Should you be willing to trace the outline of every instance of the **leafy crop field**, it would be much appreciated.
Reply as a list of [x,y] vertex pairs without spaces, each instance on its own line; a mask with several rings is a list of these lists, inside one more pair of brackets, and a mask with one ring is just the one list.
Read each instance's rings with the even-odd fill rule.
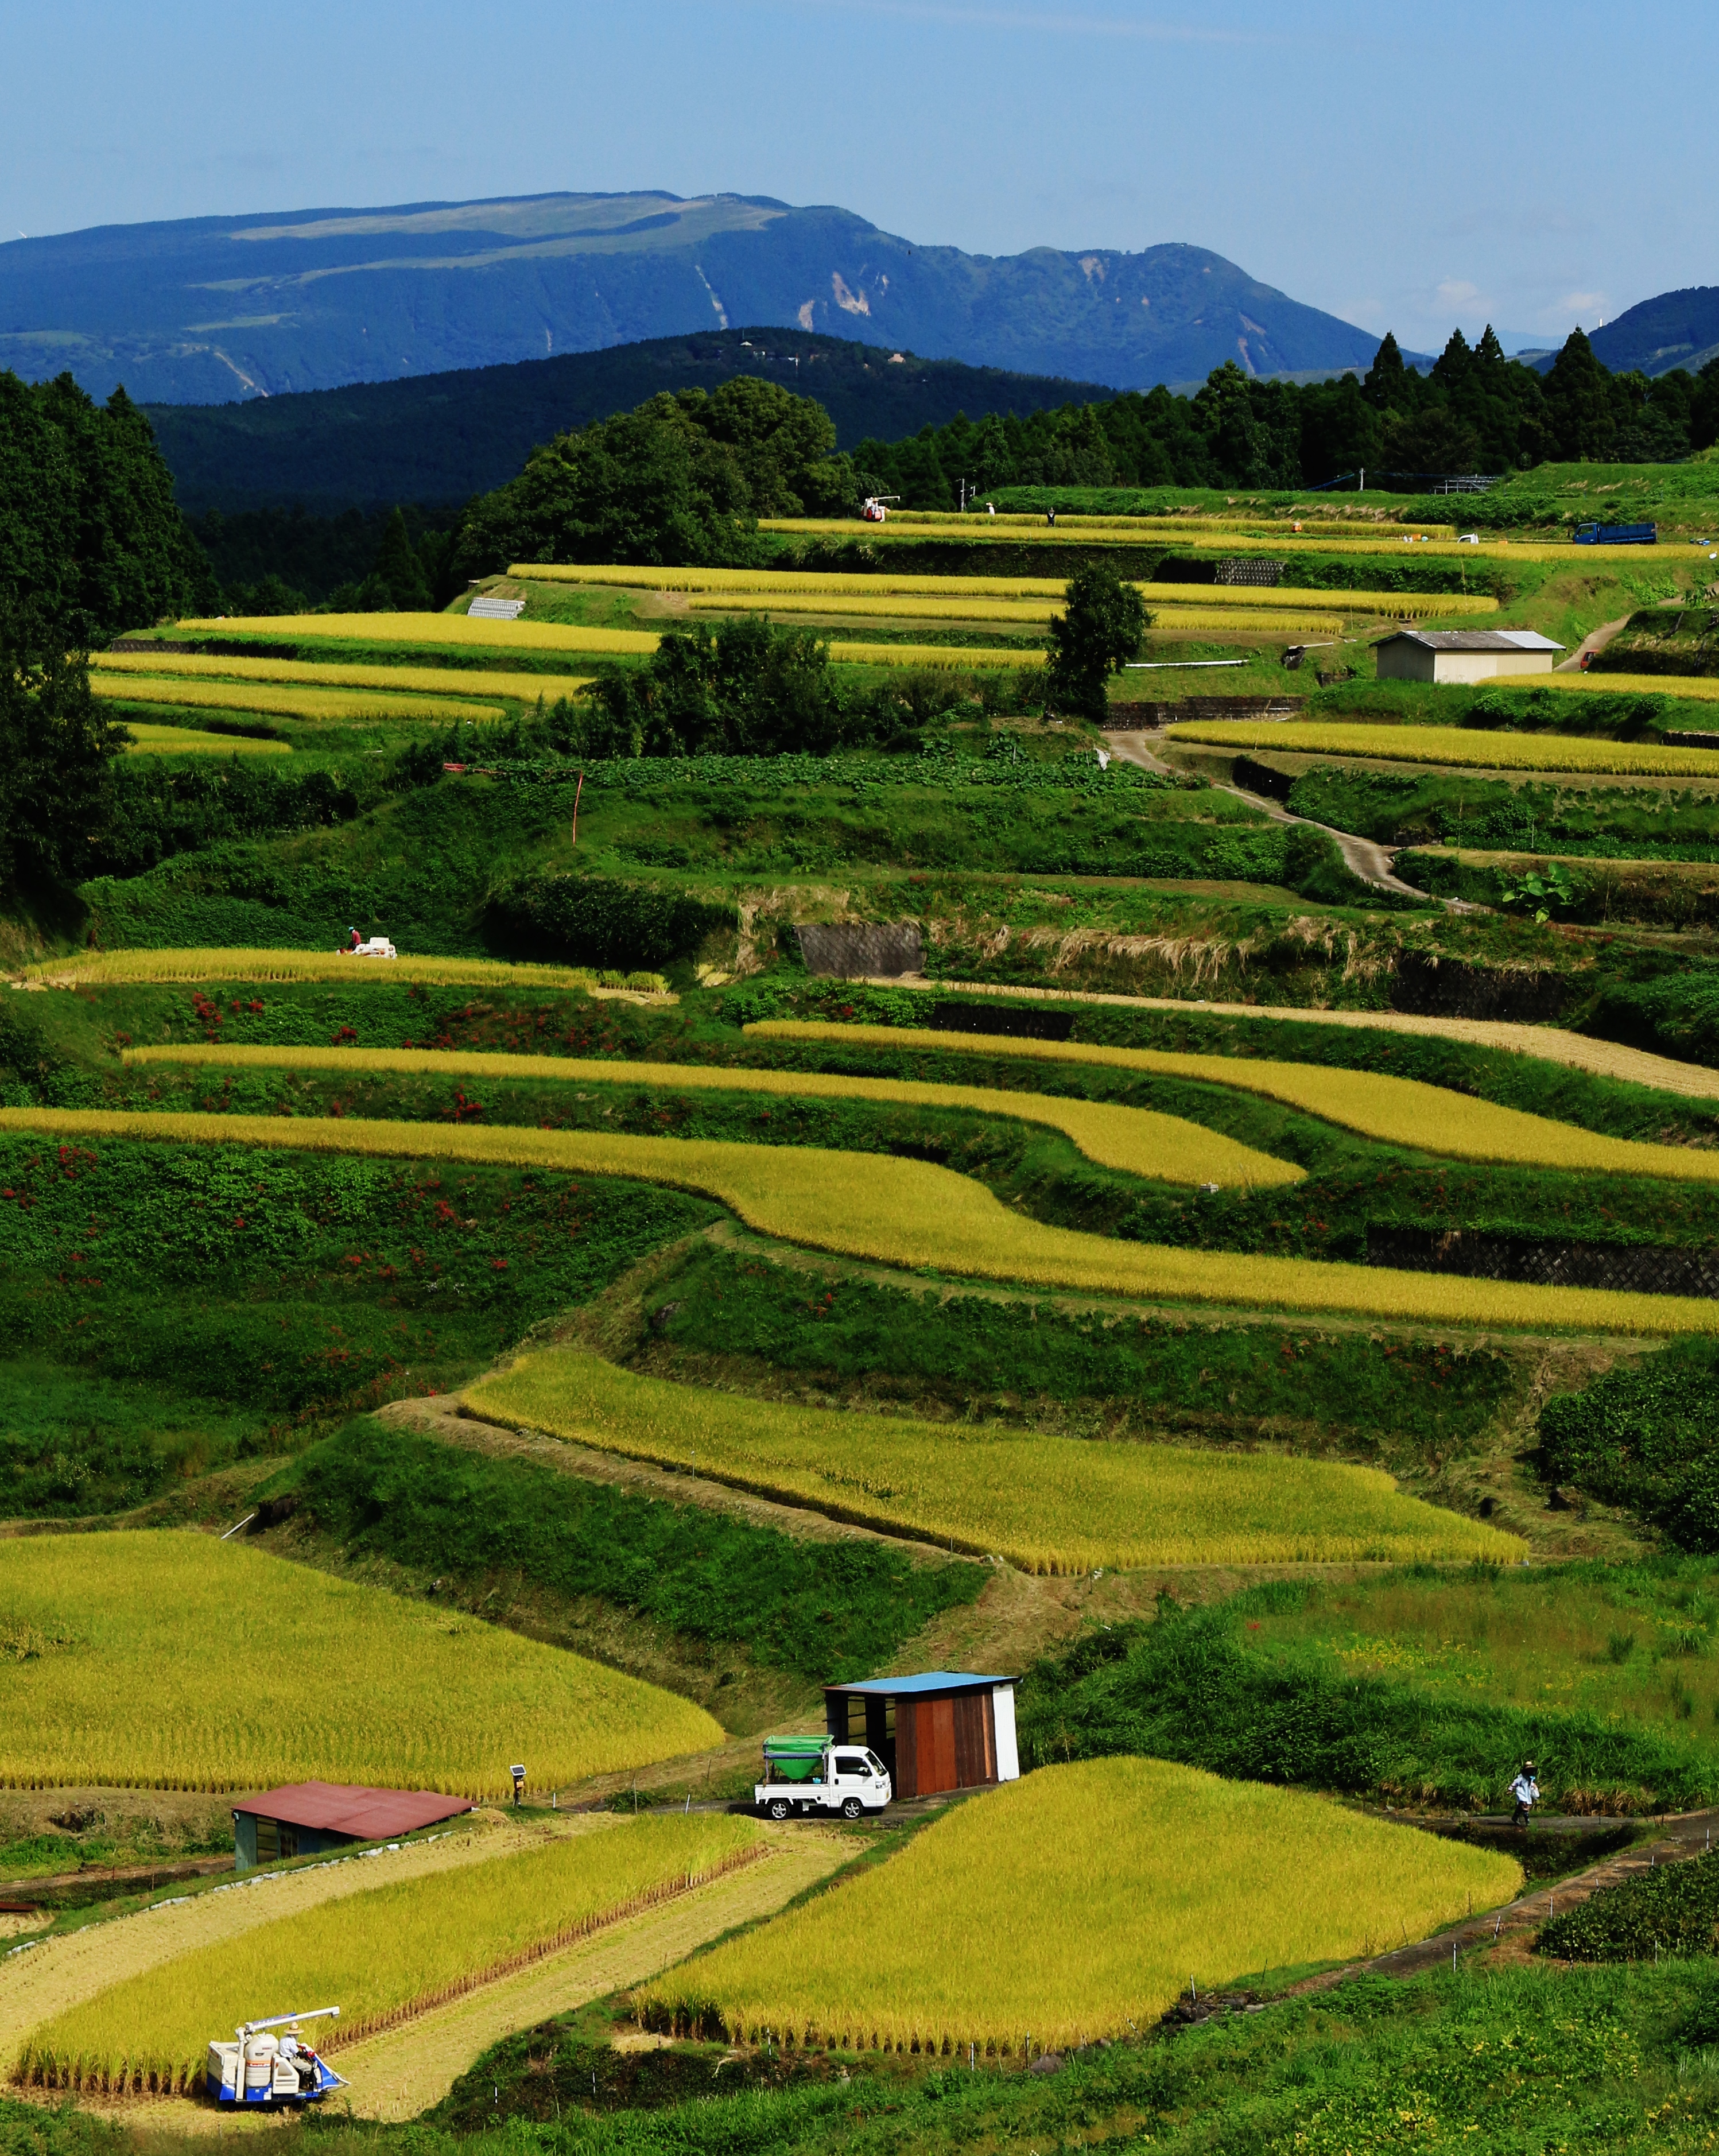
[[723,1945],[649,1986],[645,2013],[654,2026],[721,2023],[731,2039],[938,2054],[1019,2056],[1121,2035],[1151,2024],[1189,1987],[1212,1991],[1244,1975],[1367,1954],[1509,1900],[1522,1881],[1516,1861],[1357,1815],[1320,1798],[1142,1758],[1049,1768],[959,1804],[895,1856],[765,1928]]
[[921,1160],[824,1150],[517,1127],[197,1113],[176,1114],[34,1107],[0,1109],[0,1127],[88,1141],[138,1137],[539,1167],[659,1183],[716,1198],[762,1234],[894,1265],[1178,1302],[1362,1314],[1439,1324],[1558,1327],[1662,1335],[1719,1331],[1719,1302],[1670,1296],[1516,1284],[1269,1255],[1190,1250],[1131,1242],[1045,1224],[1006,1207],[979,1182]]
[[[121,677],[96,671],[90,675],[92,693],[104,701],[170,705],[179,708],[232,710],[308,720],[341,721],[372,717],[449,721],[498,719],[504,715],[499,705],[462,702],[451,695],[398,694],[259,681],[222,681],[129,674]],[[444,687],[458,690],[458,676]]]
[[279,756],[292,754],[289,742],[216,733],[132,720],[125,714],[115,714],[126,726],[130,737],[125,753],[137,755],[171,755],[183,754]]
[[[1583,773],[1635,776],[1719,778],[1719,752],[1588,737],[1506,732],[1444,726],[1291,721],[1261,725],[1232,721],[1214,725],[1183,722],[1167,729],[1170,740],[1241,750],[1264,749],[1464,768]],[[1618,687],[1620,676],[1604,676],[1594,686]],[[1657,694],[1665,692],[1666,678],[1656,676],[1650,685]]]
[[186,619],[177,625],[181,631],[223,637],[252,635],[296,642],[319,639],[376,644],[444,645],[505,652],[509,647],[534,650],[562,650],[613,655],[652,654],[659,640],[654,633],[526,621],[472,620],[462,614],[377,613],[368,613]]
[[1089,1158],[1101,1164],[1151,1178],[1187,1185],[1273,1187],[1302,1180],[1305,1171],[1181,1118],[1127,1106],[996,1090],[847,1075],[492,1053],[189,1044],[136,1048],[124,1052],[130,1064],[162,1063],[495,1077],[645,1086],[675,1091],[717,1091],[788,1096],[836,1098],[964,1109],[1034,1122],[1060,1130]]
[[0,1542],[0,1609],[38,1648],[8,1671],[8,1714],[0,1726],[0,1784],[249,1789],[307,1779],[428,1788],[493,1799],[509,1789],[508,1762],[526,1756],[538,1782],[551,1785],[702,1749],[721,1740],[719,1724],[692,1703],[601,1666],[485,1624],[290,1563],[246,1545],[190,1532],[137,1532]]
[[228,2035],[266,1998],[340,2005],[340,2022],[310,2024],[305,2033],[320,2051],[350,2044],[569,1944],[598,1928],[757,1859],[767,1848],[756,1824],[741,1818],[642,1817],[579,1831],[537,1849],[344,1897],[171,1959],[112,1987],[50,2020],[30,2035],[18,2069],[25,2084],[110,2092],[188,2091],[199,2087],[210,2038]]
[[551,701],[575,695],[591,678],[424,666],[387,666],[164,652],[159,658],[134,652],[92,654],[91,673],[119,678],[140,675],[172,680],[218,679],[244,683],[275,682],[349,690],[376,690],[462,697],[507,697],[533,703],[541,696]]
[[746,1029],[758,1037],[796,1040],[857,1040],[875,1046],[1127,1069],[1209,1082],[1261,1095],[1381,1141],[1457,1158],[1700,1182],[1719,1181],[1719,1154],[1696,1147],[1654,1145],[1590,1132],[1419,1081],[1323,1065],[1298,1064],[910,1029],[783,1020],[758,1022]]
[[629,973],[604,987],[589,969],[453,957],[407,956],[393,961],[355,960],[334,952],[213,948],[202,950],[146,949],[80,952],[31,965],[22,977],[59,985],[129,983],[255,983],[327,980],[346,984],[372,981],[514,989],[528,994],[574,989],[597,995],[613,993],[623,984],[629,993],[667,994],[660,974]]
[[977,1554],[1000,1554],[1025,1570],[1057,1574],[1146,1565],[1482,1558],[1504,1562],[1520,1552],[1516,1539],[1481,1523],[1402,1496],[1382,1471],[1266,1455],[1239,1455],[1154,1445],[1022,1435],[992,1425],[946,1424],[767,1402],[635,1375],[577,1347],[522,1354],[510,1368],[469,1387],[464,1398],[480,1417],[809,1502],[834,1517],[911,1532]]

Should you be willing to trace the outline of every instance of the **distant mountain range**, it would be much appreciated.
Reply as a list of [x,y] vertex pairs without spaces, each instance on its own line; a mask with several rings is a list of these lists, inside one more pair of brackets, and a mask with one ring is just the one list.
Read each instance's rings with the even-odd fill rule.
[[1121,388],[1197,380],[1228,358],[1258,375],[1367,368],[1378,339],[1254,279],[1222,256],[1188,244],[986,257],[903,240],[837,207],[797,208],[766,198],[648,194],[546,196],[371,209],[312,210],[110,227],[0,244],[0,364],[34,380],[68,369],[97,397],[121,382],[140,403],[211,403],[477,368],[752,323]]
[[815,333],[733,329],[631,344],[604,351],[219,405],[152,404],[146,408],[187,513],[299,502],[315,512],[412,502],[454,504],[514,476],[533,447],[561,432],[636,406],[659,391],[716,388],[735,374],[753,373],[818,399],[832,415],[842,449],[870,437],[892,442],[965,413],[969,418],[1106,400],[1116,393],[1102,385],[931,360]]
[[1614,373],[1638,369],[1651,377],[1681,367],[1693,373],[1719,354],[1719,286],[1686,288],[1645,300],[1589,335],[1596,356]]

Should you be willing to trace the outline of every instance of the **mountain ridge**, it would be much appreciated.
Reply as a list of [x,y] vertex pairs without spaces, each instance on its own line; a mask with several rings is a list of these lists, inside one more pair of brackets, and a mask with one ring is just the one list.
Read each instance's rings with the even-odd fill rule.
[[716,194],[685,198],[652,191],[279,212],[121,226],[0,244],[0,362],[34,380],[68,368],[96,396],[121,382],[139,403],[210,403],[502,364],[747,323],[828,334],[972,364],[1129,388],[1199,378],[1229,357],[1255,375],[1368,366],[1377,339],[1254,278],[1221,255],[1187,244],[985,256],[905,240],[835,205],[796,207],[772,198]]
[[324,511],[411,501],[446,506],[500,485],[520,469],[531,449],[558,434],[634,408],[658,392],[716,388],[738,372],[757,375],[821,402],[836,425],[839,447],[849,449],[867,436],[894,441],[963,413],[971,419],[1110,399],[1116,393],[1103,385],[901,356],[900,365],[872,344],[757,326],[654,340],[593,352],[213,406],[144,405],[187,513],[297,504]]

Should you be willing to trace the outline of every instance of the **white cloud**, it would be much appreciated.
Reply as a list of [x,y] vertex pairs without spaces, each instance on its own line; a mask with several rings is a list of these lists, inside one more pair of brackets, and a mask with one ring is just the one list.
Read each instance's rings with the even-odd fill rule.
[[1451,311],[1465,311],[1473,307],[1481,298],[1480,288],[1467,281],[1447,279],[1437,286],[1436,297],[1441,307]]

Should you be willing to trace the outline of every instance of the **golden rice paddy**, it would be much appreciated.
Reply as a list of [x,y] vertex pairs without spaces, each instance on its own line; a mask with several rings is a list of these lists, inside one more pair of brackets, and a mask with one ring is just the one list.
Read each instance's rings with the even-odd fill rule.
[[659,1978],[644,1992],[644,2015],[653,2026],[686,2026],[712,2005],[732,2041],[929,2053],[967,2062],[969,2045],[987,2059],[1057,2051],[1148,2028],[1192,1984],[1203,1994],[1248,1974],[1368,1955],[1510,1901],[1523,1879],[1515,1859],[1366,1816],[1308,1793],[1230,1780],[1165,1762],[1126,1757],[1044,1768],[954,1807],[884,1864],[867,1868],[789,1913]]
[[[728,594],[736,608],[750,598],[768,593],[808,601],[815,595],[855,602],[888,598],[1063,601],[1066,586],[1063,578],[990,576],[962,577],[896,572],[885,568],[869,573],[690,567],[663,569],[594,565],[519,565],[510,573],[532,580],[707,595]],[[1335,613],[1403,619],[1470,616],[1497,612],[1497,598],[1486,594],[1434,594],[1280,585],[1270,587],[1153,583],[1136,586],[1153,608],[1187,603],[1207,608]]]
[[523,620],[498,621],[444,613],[377,613],[187,619],[177,625],[184,630],[228,637],[254,635],[310,644],[318,641],[413,646],[446,646],[505,652],[508,648],[610,655],[649,655],[659,642],[654,633]]
[[290,745],[284,742],[218,733],[137,721],[121,714],[115,714],[130,735],[124,752],[128,754],[172,755],[179,754],[275,756],[291,754]]
[[1144,1177],[1187,1186],[1276,1187],[1302,1180],[1306,1172],[1184,1119],[1131,1107],[988,1088],[771,1070],[578,1059],[516,1054],[217,1045],[150,1045],[123,1051],[126,1063],[339,1071],[635,1086],[671,1094],[718,1091],[799,1099],[837,1099],[958,1110],[1023,1121],[1058,1129],[1096,1163]]
[[136,983],[262,983],[310,980],[358,983],[372,980],[517,989],[528,993],[578,990],[594,994],[626,993],[666,997],[666,984],[660,975],[644,973],[601,977],[588,969],[474,958],[407,955],[393,961],[349,957],[337,952],[218,947],[211,949],[131,949],[112,952],[85,951],[27,966],[19,978],[58,986]]
[[[688,603],[691,612],[767,612],[772,614],[813,614],[839,619],[852,616],[917,619],[996,621],[1024,625],[1049,623],[1060,612],[1060,601],[984,598],[973,599],[913,596],[858,598],[817,595],[726,593],[695,595]],[[1240,629],[1263,633],[1339,633],[1344,623],[1341,614],[1296,614],[1262,608],[1189,608],[1161,604],[1154,591],[1151,608],[1154,625],[1162,629]]]
[[911,1029],[779,1019],[747,1027],[751,1037],[789,1040],[862,1041],[869,1046],[914,1052],[1086,1065],[1203,1081],[1262,1096],[1382,1142],[1460,1159],[1694,1182],[1719,1182],[1719,1152],[1617,1138],[1488,1101],[1417,1080],[1332,1066]]
[[372,690],[316,687],[264,681],[215,680],[128,674],[121,676],[94,672],[90,678],[93,694],[105,701],[164,705],[184,709],[236,711],[313,721],[336,721],[376,718],[450,721],[495,720],[504,716],[499,705],[459,701],[448,694],[390,694]]
[[833,1517],[1008,1560],[1024,1570],[1051,1574],[1158,1564],[1512,1559],[1521,1545],[1483,1522],[1402,1496],[1384,1471],[1265,1453],[1251,1455],[1027,1433],[993,1424],[941,1423],[772,1402],[634,1374],[577,1345],[534,1351],[466,1389],[463,1400],[480,1419],[663,1465],[808,1505]]
[[480,1799],[509,1790],[508,1763],[524,1755],[548,1787],[706,1748],[722,1741],[718,1724],[693,1702],[595,1662],[465,1616],[198,1532],[159,1530],[0,1540],[0,1609],[45,1644],[41,1653],[7,1666],[8,1713],[0,1719],[0,1784],[255,1789],[308,1779],[439,1790]]
[[1616,1331],[1655,1336],[1719,1331],[1719,1305],[1710,1300],[1499,1282],[1342,1264],[1137,1244],[1047,1225],[1007,1208],[979,1182],[921,1160],[823,1150],[524,1128],[253,1116],[30,1107],[0,1109],[0,1127],[64,1138],[251,1144],[272,1148],[494,1163],[633,1178],[707,1194],[764,1235],[889,1265],[1172,1302],[1352,1313],[1445,1325]]
[[[1645,776],[1719,777],[1719,751],[1557,734],[1531,734],[1432,725],[1292,721],[1263,725],[1239,722],[1174,724],[1166,731],[1173,741],[1229,747],[1359,757],[1445,767]],[[1656,680],[1654,685],[1664,694],[1665,680]]]
[[339,2022],[307,2024],[303,2035],[320,2052],[336,2050],[554,1952],[599,1928],[736,1867],[763,1852],[759,1827],[745,1819],[703,1815],[622,1820],[467,1868],[395,1881],[313,1907],[172,1958],[100,1992],[32,2031],[18,2069],[23,2083],[104,2091],[188,2092],[200,2087],[209,2040],[227,2036],[265,2000],[340,2005]]
[[91,675],[144,675],[171,680],[218,679],[245,683],[273,682],[350,690],[373,690],[460,697],[504,697],[530,703],[573,696],[589,682],[590,676],[505,672],[483,669],[376,665],[165,652],[160,658],[134,653],[92,654]]

